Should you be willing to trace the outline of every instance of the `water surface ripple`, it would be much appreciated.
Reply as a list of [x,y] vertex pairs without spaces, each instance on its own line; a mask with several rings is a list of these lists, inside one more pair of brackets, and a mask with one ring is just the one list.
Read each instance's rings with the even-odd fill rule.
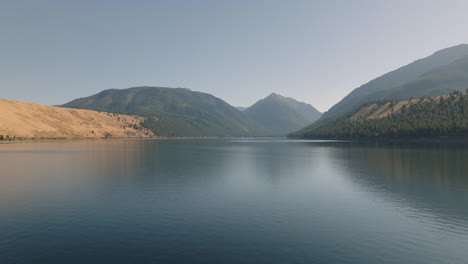
[[321,141],[296,141],[276,139],[181,139],[177,140],[127,140],[30,143],[0,145],[0,263],[425,263],[468,263],[468,147],[438,144],[394,144]]

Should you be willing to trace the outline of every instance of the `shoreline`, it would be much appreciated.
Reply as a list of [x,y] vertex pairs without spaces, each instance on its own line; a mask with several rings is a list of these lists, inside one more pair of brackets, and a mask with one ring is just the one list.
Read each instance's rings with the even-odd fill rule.
[[317,137],[310,138],[276,137],[133,137],[119,138],[61,138],[41,139],[7,140],[0,141],[0,145],[4,144],[37,143],[66,142],[71,142],[84,141],[88,142],[93,141],[105,141],[128,140],[180,140],[203,139],[211,140],[222,139],[288,139],[293,141],[298,140],[304,140],[313,141],[318,140],[322,141],[324,140],[331,141],[363,143],[396,143],[419,144],[429,143],[452,144],[457,144],[468,145],[468,137],[458,137],[436,138],[339,138]]
[[321,137],[298,138],[294,137],[290,137],[290,139],[303,140],[331,140],[342,141],[355,142],[378,143],[436,143],[459,144],[468,144],[468,137],[455,137],[433,138],[391,138],[377,137],[355,138],[349,138],[345,137],[341,138]]
[[132,137],[130,138],[107,138],[109,139],[101,138],[69,138],[47,139],[36,139],[14,140],[10,140],[12,141],[6,140],[0,141],[0,145],[5,144],[27,143],[34,143],[55,142],[66,142],[87,141],[105,141],[126,140],[130,140],[151,139],[160,139],[157,137]]
[[186,140],[195,139],[208,139],[212,140],[219,139],[239,139],[258,138],[256,139],[263,138],[286,138],[284,137],[130,137],[120,138],[114,137],[116,138],[106,138],[108,139],[102,138],[61,138],[53,139],[55,138],[47,139],[34,139],[14,140],[10,140],[12,141],[6,140],[0,141],[0,145],[5,144],[28,143],[34,143],[55,142],[65,142],[88,141],[105,141],[128,140],[175,140],[188,139]]

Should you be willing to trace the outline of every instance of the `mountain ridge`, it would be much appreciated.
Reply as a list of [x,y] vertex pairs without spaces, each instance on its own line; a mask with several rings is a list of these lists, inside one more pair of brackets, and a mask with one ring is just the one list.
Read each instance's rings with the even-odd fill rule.
[[232,136],[250,136],[269,135],[269,132],[248,117],[242,112],[219,98],[207,93],[199,92],[184,88],[176,88],[144,86],[121,89],[109,89],[90,96],[77,99],[63,105],[65,107],[78,108],[140,115],[150,117],[142,124],[160,136],[193,136],[198,137],[213,136],[217,137]]
[[[385,93],[390,90],[397,88],[411,81],[415,80],[424,74],[430,71],[447,65],[461,58],[468,56],[468,44],[462,44],[443,49],[435,52],[431,55],[414,61],[406,65],[375,78],[355,89],[324,113],[316,125],[338,117],[343,114],[364,103],[382,99],[404,99],[404,93],[400,93],[401,98],[385,97]],[[442,94],[431,94],[434,96]],[[453,91],[454,89],[447,92]]]

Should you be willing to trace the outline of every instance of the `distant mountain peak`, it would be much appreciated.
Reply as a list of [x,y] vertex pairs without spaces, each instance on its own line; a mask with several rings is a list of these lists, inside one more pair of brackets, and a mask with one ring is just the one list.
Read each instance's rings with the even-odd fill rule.
[[279,94],[272,92],[274,93],[272,93],[263,99],[261,100],[269,100],[285,102],[289,102],[290,104],[301,103],[302,103],[290,97],[283,96]]
[[283,96],[273,92],[265,98],[258,101],[244,112],[251,118],[259,123],[266,128],[279,134],[283,134],[306,126],[313,122],[320,117],[321,113],[311,105],[296,100],[292,98]]
[[274,93],[272,93],[263,99],[272,99],[285,98],[285,97],[273,92]]

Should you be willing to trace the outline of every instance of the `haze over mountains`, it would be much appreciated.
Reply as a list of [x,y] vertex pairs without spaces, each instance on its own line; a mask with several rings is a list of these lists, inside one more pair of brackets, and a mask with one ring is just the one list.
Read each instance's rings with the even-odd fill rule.
[[213,136],[217,137],[236,136],[268,136],[285,134],[304,127],[317,119],[320,114],[316,109],[309,105],[274,94],[255,104],[247,110],[243,112],[220,99],[209,94],[193,91],[183,88],[147,87],[136,87],[122,90],[113,89],[107,90],[91,96],[77,99],[63,105],[64,107],[140,115],[149,118],[142,124],[159,136],[182,137],[198,137]]
[[256,103],[244,111],[249,117],[256,121],[264,127],[275,133],[280,135],[303,128],[318,119],[322,115],[319,111],[309,104],[299,102],[291,98],[284,97],[273,92],[272,94]]
[[[468,45],[463,44],[436,52],[432,55],[409,64],[375,79],[355,89],[323,115],[312,106],[274,93],[246,108],[234,107],[212,95],[183,88],[151,87],[147,86],[124,89],[111,89],[86,97],[77,99],[63,105],[62,107],[142,116],[141,125],[150,130],[157,136],[170,137],[237,137],[260,136],[281,136],[292,132],[293,137],[309,137],[324,127],[329,128],[338,124],[336,120],[344,120],[363,106],[383,100],[391,101],[433,96],[446,95],[454,91],[465,91],[468,87]],[[449,101],[453,106],[444,105],[445,109],[452,109],[455,102]],[[44,115],[51,115],[53,111],[45,111]],[[438,109],[435,106],[427,109]],[[426,119],[428,115],[420,115]],[[45,116],[44,122],[49,117]],[[28,112],[24,116],[32,114]]]

